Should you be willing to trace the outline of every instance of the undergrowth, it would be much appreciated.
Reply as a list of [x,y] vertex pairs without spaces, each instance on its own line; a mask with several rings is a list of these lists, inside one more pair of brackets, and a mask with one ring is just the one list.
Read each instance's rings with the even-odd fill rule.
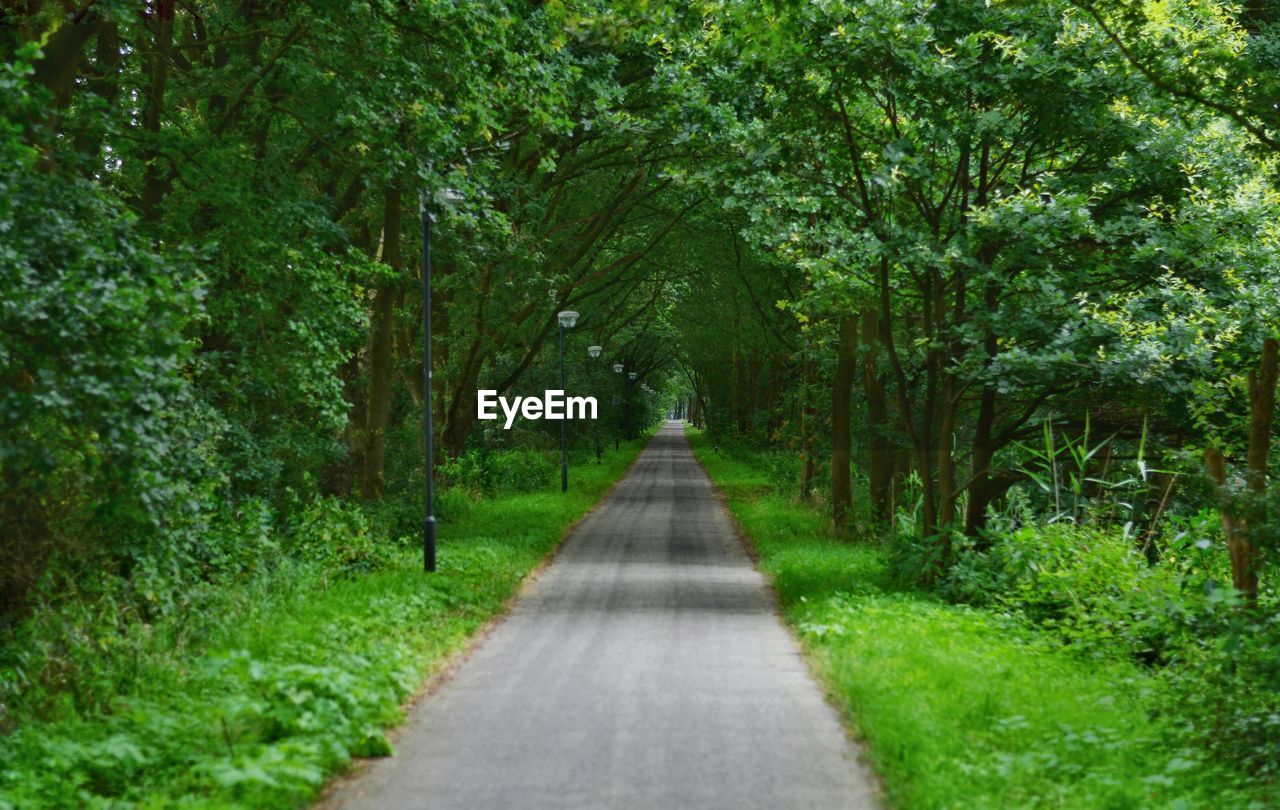
[[1186,733],[1186,720],[1177,716],[1176,685],[1129,656],[1125,647],[1110,655],[1099,653],[1105,643],[1073,647],[1057,633],[1000,601],[984,606],[950,603],[939,596],[899,585],[881,545],[838,538],[829,530],[829,519],[807,504],[779,492],[753,452],[724,441],[718,449],[692,428],[688,434],[698,457],[719,488],[778,593],[786,620],[796,631],[818,676],[864,746],[891,806],[909,808],[1122,808],[1269,807],[1278,800],[1272,788],[1214,759]]
[[282,557],[269,573],[223,584],[204,595],[198,614],[182,613],[153,623],[125,616],[88,594],[38,611],[4,648],[0,675],[1,719],[7,731],[0,739],[0,809],[53,808],[293,808],[317,794],[328,777],[346,767],[352,758],[391,754],[384,730],[399,721],[405,701],[509,601],[522,580],[633,460],[643,441],[606,456],[605,463],[575,465],[567,496],[546,485],[509,494],[445,492],[437,575],[424,576],[413,536],[396,539],[385,532],[397,510],[421,518],[415,504],[386,505],[367,518],[360,508],[329,500],[301,507],[294,531],[280,542]]

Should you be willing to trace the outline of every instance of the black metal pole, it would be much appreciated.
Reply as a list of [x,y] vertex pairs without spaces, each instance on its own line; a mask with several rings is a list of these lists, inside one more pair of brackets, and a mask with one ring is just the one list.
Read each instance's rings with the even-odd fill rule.
[[[562,419],[560,429],[561,437],[561,492],[567,492],[567,419]],[[558,332],[558,337],[560,361],[560,386],[562,393],[565,388],[564,334],[566,329],[561,322]]]
[[[593,422],[593,426],[596,458],[598,464],[602,463],[602,451],[599,422],[597,418]],[[593,362],[590,366],[591,371],[590,378],[591,387],[594,392],[599,390],[595,383],[599,378],[599,371],[596,363]],[[592,357],[593,360],[598,360],[598,354]]]
[[423,370],[424,431],[425,445],[424,461],[425,483],[425,515],[423,525],[423,540],[424,572],[436,572],[436,522],[434,514],[432,395],[431,286],[430,226],[432,215],[428,210],[426,193],[422,193],[420,201],[420,211],[422,230],[422,276],[424,365]]
[[633,387],[628,374],[628,378],[624,382],[625,399],[624,403],[625,413],[624,429],[625,437],[629,440],[634,440],[632,418],[632,391]]

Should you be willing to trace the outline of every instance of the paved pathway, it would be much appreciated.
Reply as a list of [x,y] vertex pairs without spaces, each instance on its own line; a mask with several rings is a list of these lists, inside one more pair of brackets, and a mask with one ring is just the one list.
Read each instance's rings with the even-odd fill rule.
[[873,808],[871,783],[778,617],[763,578],[753,568],[678,425],[665,425],[614,492],[571,534],[557,558],[518,602],[510,615],[437,693],[419,705],[397,742],[397,756],[379,762],[335,796],[344,810],[539,808],[639,808],[704,809]]

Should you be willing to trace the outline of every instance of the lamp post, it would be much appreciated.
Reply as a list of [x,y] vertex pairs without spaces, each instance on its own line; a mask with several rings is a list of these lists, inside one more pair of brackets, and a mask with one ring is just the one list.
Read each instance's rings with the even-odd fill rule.
[[629,440],[634,438],[633,412],[632,402],[633,394],[633,385],[638,375],[635,370],[627,373],[628,382],[626,390],[626,434]]
[[[563,393],[565,386],[564,337],[566,329],[572,329],[578,318],[578,312],[566,310],[557,314],[559,326],[558,335],[560,366],[560,387]],[[561,419],[561,492],[567,492],[567,420]]]
[[[602,452],[598,422],[597,420],[594,425],[595,451],[597,460],[597,464],[601,464]],[[598,345],[592,345],[587,347],[587,351],[590,358],[595,359],[599,358],[602,352],[602,347]]]
[[[615,451],[619,450],[619,437],[622,427],[622,415],[621,408],[618,408],[617,418],[614,427]],[[616,363],[611,367],[615,373],[621,375],[624,369],[623,363]],[[625,379],[619,378],[623,380],[623,385],[625,389]],[[615,405],[619,403],[615,396]]]
[[[420,194],[420,213],[422,236],[423,347],[424,353],[423,376],[423,402],[425,510],[423,525],[423,550],[424,572],[436,572],[436,524],[434,510],[433,456],[434,452],[432,411],[431,274],[431,254],[430,247],[431,225],[435,220],[435,213],[431,210],[428,193],[424,190]],[[443,189],[439,195],[444,204],[451,205],[462,201],[463,195],[455,189]]]

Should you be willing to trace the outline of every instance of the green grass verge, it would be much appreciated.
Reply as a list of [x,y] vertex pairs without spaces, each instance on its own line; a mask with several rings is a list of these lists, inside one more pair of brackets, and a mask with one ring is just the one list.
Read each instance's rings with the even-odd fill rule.
[[923,593],[894,591],[886,582],[884,553],[874,545],[844,542],[833,536],[827,519],[804,505],[776,494],[752,453],[723,442],[718,453],[698,430],[688,431],[695,453],[727,500],[730,509],[759,556],[759,565],[777,589],[786,621],[796,630],[815,671],[865,748],[891,806],[907,808],[1171,808],[1274,806],[1232,773],[1205,763],[1196,751],[1181,748],[1172,732],[1176,719],[1155,716],[1164,701],[1160,681],[1130,661],[1084,661],[1017,617],[937,601]]
[[382,570],[336,577],[303,567],[283,570],[254,589],[226,596],[226,614],[211,623],[215,629],[198,649],[165,650],[173,628],[142,628],[154,637],[120,681],[129,684],[104,712],[84,717],[69,709],[51,712],[60,719],[22,724],[0,740],[0,808],[295,808],[316,795],[330,776],[345,769],[352,757],[386,755],[392,748],[382,731],[402,720],[402,704],[510,602],[524,577],[553,549],[564,534],[624,472],[645,442],[638,441],[608,456],[604,465],[586,464],[571,470],[571,491],[513,495],[455,505],[453,520],[440,527],[439,573],[422,574],[420,552],[399,551]]

